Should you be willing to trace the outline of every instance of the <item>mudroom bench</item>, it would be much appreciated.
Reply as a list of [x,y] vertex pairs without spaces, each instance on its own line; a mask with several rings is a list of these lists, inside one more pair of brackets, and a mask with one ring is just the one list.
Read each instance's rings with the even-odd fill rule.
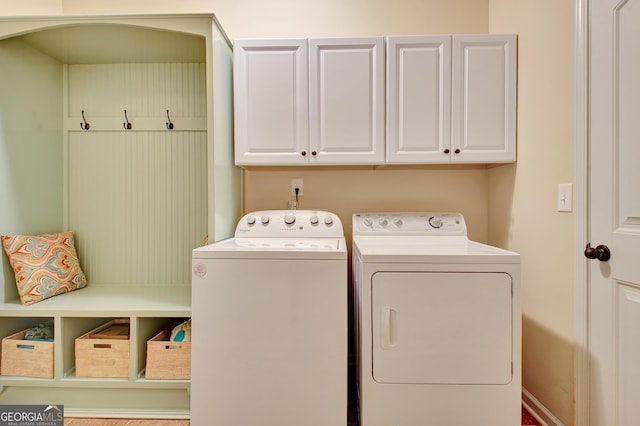
[[[191,318],[191,249],[232,235],[241,210],[240,170],[234,167],[232,136],[232,47],[214,14],[182,14],[7,17],[0,19],[0,61],[3,65],[0,106],[0,168],[0,191],[3,195],[0,217],[0,235],[35,235],[73,231],[78,260],[89,284],[85,287],[27,305],[20,303],[11,266],[3,253],[0,260],[0,339],[4,340],[0,380],[0,404],[62,404],[67,416],[106,417],[188,418],[190,379],[146,379],[147,342],[168,326]],[[96,349],[122,350],[112,357],[105,356],[104,369],[96,374],[78,374],[76,340],[112,322],[129,325],[125,333],[106,340],[128,340],[117,345],[95,343]],[[53,337],[40,341],[24,341],[26,331],[53,328]],[[113,377],[108,376],[120,360],[126,362]]]

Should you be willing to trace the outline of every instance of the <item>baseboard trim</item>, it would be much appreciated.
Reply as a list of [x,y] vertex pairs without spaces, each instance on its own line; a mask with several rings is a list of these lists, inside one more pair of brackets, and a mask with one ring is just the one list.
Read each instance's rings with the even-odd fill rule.
[[159,411],[155,410],[125,410],[103,409],[84,409],[72,408],[66,409],[64,411],[65,418],[113,418],[142,419],[190,419],[190,414],[189,410],[163,410]]
[[522,391],[522,405],[544,426],[565,426],[560,419],[559,419],[528,391],[523,386]]

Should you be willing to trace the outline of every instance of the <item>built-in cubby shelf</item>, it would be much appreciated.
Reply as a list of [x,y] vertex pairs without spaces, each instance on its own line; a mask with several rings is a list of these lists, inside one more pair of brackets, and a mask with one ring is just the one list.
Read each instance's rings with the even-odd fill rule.
[[[0,186],[4,206],[0,211],[0,234],[37,234],[73,230],[80,263],[89,281],[88,287],[25,306],[19,301],[11,268],[3,253],[0,260],[0,339],[43,322],[54,323],[54,366],[52,379],[0,375],[0,404],[63,404],[66,416],[188,418],[190,381],[145,379],[147,341],[170,323],[191,318],[191,250],[208,241],[213,242],[232,235],[241,207],[240,171],[234,166],[232,136],[232,46],[213,14],[130,15],[11,17],[0,19],[0,60],[3,64],[2,98],[0,102],[0,166]],[[129,373],[124,378],[76,377],[75,339],[112,319],[130,320]],[[79,125],[86,120],[91,125],[86,130]],[[127,130],[125,120],[133,124]]]
[[[146,361],[146,342],[170,322],[182,322],[190,317],[190,297],[188,293],[169,291],[152,302],[146,301],[142,303],[148,308],[133,309],[122,306],[110,310],[108,305],[104,305],[98,310],[92,310],[95,298],[104,297],[115,303],[119,300],[131,305],[133,300],[109,290],[99,289],[79,297],[66,300],[52,310],[42,306],[37,309],[28,309],[37,305],[24,307],[18,306],[16,310],[3,309],[0,319],[0,335],[6,336],[36,325],[49,322],[54,324],[54,378],[45,379],[15,376],[3,376],[2,380],[5,386],[10,383],[23,385],[30,382],[41,385],[46,383],[50,386],[57,382],[65,382],[66,386],[75,381],[76,386],[136,387],[141,388],[157,387],[178,388],[187,388],[189,380],[148,380],[143,377]],[[75,339],[87,332],[113,319],[126,319],[130,321],[130,373],[128,378],[115,379],[105,378],[88,378],[75,376]],[[68,306],[84,300],[88,301],[86,310],[75,308],[69,310]],[[171,294],[177,296],[172,299]],[[12,305],[6,303],[4,307]]]
[[[103,415],[115,415],[148,416],[151,410],[158,417],[188,418],[190,380],[166,380],[146,379],[144,375],[147,357],[147,342],[169,323],[182,321],[191,317],[191,295],[189,286],[90,286],[84,289],[51,298],[32,305],[24,306],[18,300],[0,304],[0,336],[7,336],[38,324],[49,322],[54,323],[54,377],[49,379],[14,376],[0,376],[0,400],[4,403],[32,403],[37,404],[58,401],[62,398],[68,414],[88,415],[94,411]],[[130,323],[130,347],[129,374],[127,378],[75,377],[75,338],[113,319],[127,319]],[[125,407],[116,400],[110,405],[100,402],[100,406],[94,406],[95,393],[102,394],[106,389],[130,392],[133,401],[139,401],[139,406]],[[155,405],[154,400],[168,393],[174,405],[173,410],[163,404]],[[69,398],[81,389],[85,392],[86,398]]]

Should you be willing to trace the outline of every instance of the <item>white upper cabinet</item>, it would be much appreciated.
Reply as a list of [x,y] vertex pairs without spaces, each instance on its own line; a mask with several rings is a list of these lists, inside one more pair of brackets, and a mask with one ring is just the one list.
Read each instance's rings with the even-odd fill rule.
[[457,162],[474,163],[513,162],[516,158],[516,35],[453,35],[453,57],[452,120],[452,139],[451,143],[452,161]]
[[451,36],[400,36],[387,38],[387,163],[441,163],[449,161],[451,119]]
[[516,35],[455,35],[451,36],[412,36],[387,38],[387,163],[421,164],[430,163],[490,163],[513,162],[516,158]]
[[306,39],[281,40],[236,40],[234,44],[234,82],[235,160],[237,165],[306,164],[305,154],[308,149],[308,76],[307,43]]
[[237,165],[380,164],[384,162],[384,45],[382,37],[373,38],[270,40],[237,40],[234,45],[235,113],[235,160]]
[[372,37],[312,39],[237,40],[234,47],[235,132],[235,161],[237,165],[361,165],[406,164],[491,163],[515,162],[516,156],[516,35],[445,35],[441,36],[391,36],[386,38],[386,61],[384,37]]
[[310,164],[380,164],[384,162],[384,45],[382,37],[369,38],[327,39],[309,39],[309,82]]

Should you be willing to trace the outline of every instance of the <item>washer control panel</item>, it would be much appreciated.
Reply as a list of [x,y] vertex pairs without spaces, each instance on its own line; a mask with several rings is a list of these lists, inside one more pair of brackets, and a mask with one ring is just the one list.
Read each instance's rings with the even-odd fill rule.
[[344,237],[344,231],[340,220],[334,213],[323,211],[299,210],[268,210],[252,212],[246,215],[238,222],[235,233],[235,237],[301,237]]
[[467,231],[466,226],[463,216],[459,213],[387,213],[383,212],[381,213],[357,213],[353,215],[353,235],[416,235],[467,236]]

